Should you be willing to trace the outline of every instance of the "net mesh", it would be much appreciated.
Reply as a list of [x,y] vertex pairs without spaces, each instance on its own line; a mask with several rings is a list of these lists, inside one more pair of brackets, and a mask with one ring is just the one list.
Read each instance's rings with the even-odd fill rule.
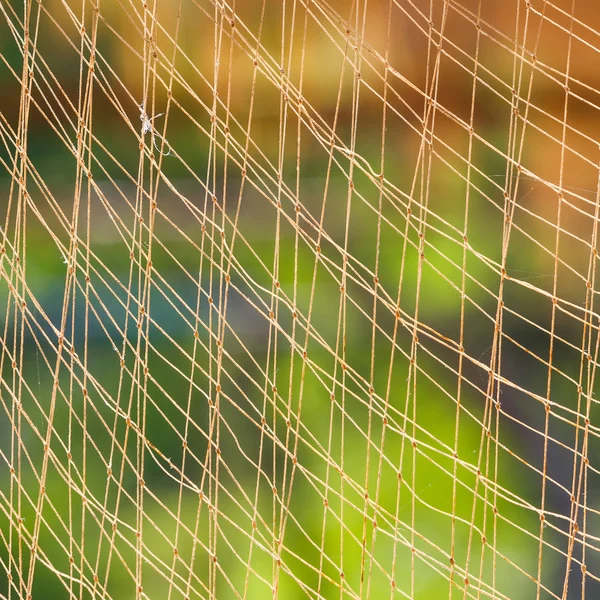
[[595,396],[600,320],[595,302],[599,192],[600,11],[593,1],[483,0],[80,0],[0,0],[0,195],[4,216],[1,233],[0,434],[0,598],[31,598],[592,598],[600,595],[599,423]]

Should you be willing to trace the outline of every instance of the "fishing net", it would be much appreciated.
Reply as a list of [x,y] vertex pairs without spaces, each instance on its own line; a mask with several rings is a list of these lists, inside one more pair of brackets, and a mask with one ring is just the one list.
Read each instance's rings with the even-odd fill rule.
[[596,598],[600,593],[599,414],[595,397],[600,319],[595,299],[600,189],[600,10],[592,1],[374,0],[0,0],[0,303],[0,598],[190,599],[201,598]]

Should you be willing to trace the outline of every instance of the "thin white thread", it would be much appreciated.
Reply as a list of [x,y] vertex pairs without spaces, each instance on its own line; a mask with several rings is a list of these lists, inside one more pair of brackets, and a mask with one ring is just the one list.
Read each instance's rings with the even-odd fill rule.
[[[156,150],[164,156],[169,156],[171,153],[171,149],[170,145],[164,137],[156,131],[156,129],[153,124],[154,120],[164,115],[163,112],[148,118],[143,101],[139,106],[140,114],[140,119],[142,122],[142,128],[141,130],[142,136],[149,132],[152,139],[152,143]],[[156,137],[160,138],[168,148],[166,152],[163,152],[156,142]]]

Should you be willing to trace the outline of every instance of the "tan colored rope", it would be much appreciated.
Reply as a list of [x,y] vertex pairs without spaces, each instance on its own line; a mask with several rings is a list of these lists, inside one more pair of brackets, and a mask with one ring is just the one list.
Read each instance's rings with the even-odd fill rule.
[[600,168],[598,151],[600,34],[591,2],[533,0],[496,3],[460,0],[209,0],[0,1],[0,197],[2,201],[0,283],[3,319],[0,341],[0,598],[334,598],[595,598],[600,592],[599,425],[595,398],[600,319],[595,302]]

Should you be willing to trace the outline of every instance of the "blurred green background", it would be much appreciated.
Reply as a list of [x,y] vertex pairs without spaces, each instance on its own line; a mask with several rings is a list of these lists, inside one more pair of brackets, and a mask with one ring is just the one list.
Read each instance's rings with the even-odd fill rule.
[[[32,556],[26,543],[33,531],[56,360],[56,333],[61,323],[69,266],[77,283],[64,312],[66,339],[78,357],[65,359],[59,371],[43,516],[32,598],[136,598],[136,532],[142,527],[145,563],[138,567],[146,598],[219,597],[268,598],[276,581],[278,597],[462,597],[464,593],[512,598],[595,596],[600,568],[594,547],[568,542],[569,518],[597,536],[597,472],[580,466],[583,454],[593,466],[598,455],[595,429],[583,436],[585,415],[593,424],[597,322],[593,306],[597,169],[597,76],[584,29],[566,36],[567,16],[517,18],[515,8],[483,7],[477,29],[477,6],[398,2],[332,3],[265,2],[261,3],[237,2],[233,35],[228,7],[221,12],[208,2],[160,3],[153,19],[143,6],[104,0],[95,23],[91,4],[84,5],[87,40],[96,29],[97,61],[93,93],[92,187],[77,193],[75,148],[80,83],[81,6],[56,0],[32,7],[37,52],[27,137],[29,206],[19,205],[13,174],[21,97],[23,9],[5,2],[0,18],[0,201],[5,208],[1,294],[6,316],[3,332],[0,486],[0,595],[18,598]],[[152,196],[157,178],[147,154],[139,164],[140,102],[150,116],[169,110],[165,137],[173,155],[158,155],[165,117],[155,119],[145,144],[171,185],[159,182],[152,238],[147,233],[153,210],[137,183]],[[143,299],[151,247],[150,326],[139,335],[137,300]],[[63,260],[78,195],[77,261]],[[16,309],[9,282],[21,291],[20,268],[26,273],[28,313]],[[492,356],[499,289],[503,293],[501,352]],[[227,328],[221,365],[216,340],[227,288]],[[210,136],[214,67],[218,61],[217,134]],[[435,82],[436,107],[423,131],[424,93]],[[252,129],[245,177],[241,165],[249,117]],[[542,501],[546,510],[541,568],[538,572]],[[501,279],[507,213],[513,221]],[[155,79],[141,57],[157,52]],[[116,405],[136,423],[136,430],[114,415]],[[590,509],[573,516],[571,494]],[[308,115],[298,126],[298,89]],[[577,17],[593,27],[596,8]],[[353,163],[339,147],[352,147],[360,158]],[[443,31],[445,49],[436,60],[438,32]],[[330,151],[328,134],[335,125],[337,149]],[[177,76],[166,94],[173,55]],[[269,326],[277,297],[277,334]],[[572,95],[565,96],[563,77],[568,70]],[[88,586],[71,581],[80,567]],[[139,473],[145,481],[141,522]],[[413,318],[418,321],[418,345],[413,347]],[[365,14],[364,45],[356,44]],[[384,193],[375,177],[384,167]],[[140,451],[140,430],[151,445]],[[497,377],[488,391],[490,363]],[[285,523],[282,546],[273,543]],[[154,41],[144,46],[144,26]]]

